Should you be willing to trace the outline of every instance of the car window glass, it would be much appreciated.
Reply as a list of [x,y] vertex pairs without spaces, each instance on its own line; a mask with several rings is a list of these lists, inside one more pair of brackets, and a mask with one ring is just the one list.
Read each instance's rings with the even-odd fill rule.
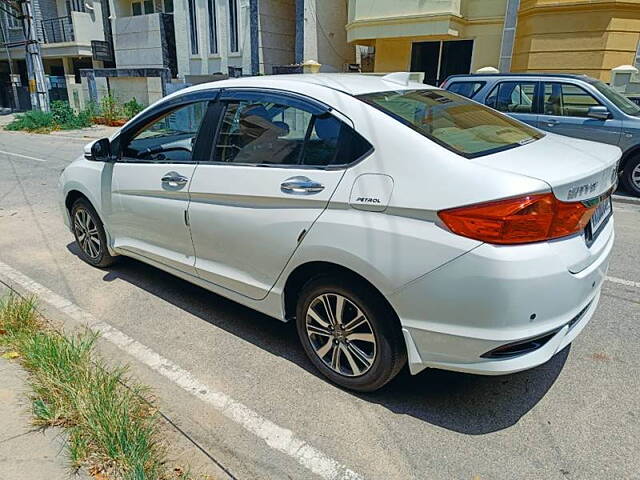
[[466,97],[471,98],[484,86],[486,82],[454,82],[450,84],[446,89],[450,91]]
[[489,106],[503,112],[514,113],[535,113],[534,98],[536,82],[500,82],[493,90],[487,98],[485,103]]
[[215,147],[215,160],[223,162],[251,164],[269,164],[292,165],[298,164],[312,117],[311,113],[286,105],[269,102],[262,102],[250,100],[224,102],[226,106],[219,135]]
[[593,96],[580,87],[575,85],[560,83],[546,83],[544,90],[544,114],[549,115],[575,117],[588,117],[588,113],[589,107],[601,105]]
[[198,131],[204,117],[209,102],[203,101],[180,107],[164,114],[141,129],[123,149],[123,161],[168,162],[176,162],[180,163],[192,161],[192,151]]
[[425,89],[423,90],[404,90],[366,94],[356,97],[384,112],[428,138],[455,152],[471,158],[518,146],[535,141],[543,136],[540,132],[496,111],[465,98],[445,90]]

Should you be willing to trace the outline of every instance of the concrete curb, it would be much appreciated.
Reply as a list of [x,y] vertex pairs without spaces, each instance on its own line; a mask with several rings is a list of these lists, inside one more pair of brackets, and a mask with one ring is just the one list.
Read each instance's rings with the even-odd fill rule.
[[614,194],[612,197],[613,201],[619,203],[624,203],[628,204],[639,205],[640,207],[640,198]]

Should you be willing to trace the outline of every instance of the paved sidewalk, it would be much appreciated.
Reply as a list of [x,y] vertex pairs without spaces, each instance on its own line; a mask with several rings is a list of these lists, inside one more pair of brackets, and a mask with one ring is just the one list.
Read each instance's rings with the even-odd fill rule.
[[91,478],[83,474],[76,475],[70,470],[59,429],[36,430],[31,424],[27,395],[28,387],[25,380],[26,374],[17,363],[0,358],[0,480],[55,480],[86,479]]

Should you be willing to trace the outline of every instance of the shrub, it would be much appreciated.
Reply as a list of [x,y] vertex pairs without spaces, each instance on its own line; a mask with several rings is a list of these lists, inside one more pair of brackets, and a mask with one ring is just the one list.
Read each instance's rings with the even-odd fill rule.
[[54,101],[51,105],[51,110],[55,124],[60,128],[65,130],[70,129],[85,128],[91,126],[91,115],[86,110],[76,114],[67,101]]
[[131,100],[123,104],[123,112],[126,118],[129,119],[133,118],[137,114],[144,109],[143,105],[139,103],[134,96]]
[[107,125],[113,125],[119,119],[121,115],[119,106],[116,98],[110,94],[102,98],[100,103],[100,107],[101,113]]
[[48,132],[54,129],[56,125],[53,116],[52,112],[44,112],[37,110],[31,110],[24,113],[16,115],[15,119],[6,126],[5,129],[15,131],[20,130],[24,130],[32,132]]

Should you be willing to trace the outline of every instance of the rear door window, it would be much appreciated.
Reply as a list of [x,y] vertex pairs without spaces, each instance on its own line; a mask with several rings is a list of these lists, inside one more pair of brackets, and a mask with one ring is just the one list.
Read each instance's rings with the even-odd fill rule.
[[591,106],[601,106],[601,103],[585,90],[577,85],[555,82],[545,83],[544,92],[544,107],[543,111],[545,115],[576,117],[588,117],[588,111]]
[[223,100],[224,110],[219,133],[215,144],[214,157],[215,162],[261,165],[324,167],[351,164],[371,149],[371,145],[349,126],[329,113],[307,112],[299,100],[293,105],[288,104],[285,96],[279,101],[272,95],[261,98],[230,100]]
[[488,96],[485,102],[487,105],[499,111],[507,113],[521,113],[528,114],[537,113],[535,102],[535,93],[537,82],[530,82],[508,81],[506,82],[500,82],[491,92]]
[[481,81],[457,81],[449,84],[446,88],[447,90],[464,96],[468,98],[473,98],[482,88],[487,82]]

